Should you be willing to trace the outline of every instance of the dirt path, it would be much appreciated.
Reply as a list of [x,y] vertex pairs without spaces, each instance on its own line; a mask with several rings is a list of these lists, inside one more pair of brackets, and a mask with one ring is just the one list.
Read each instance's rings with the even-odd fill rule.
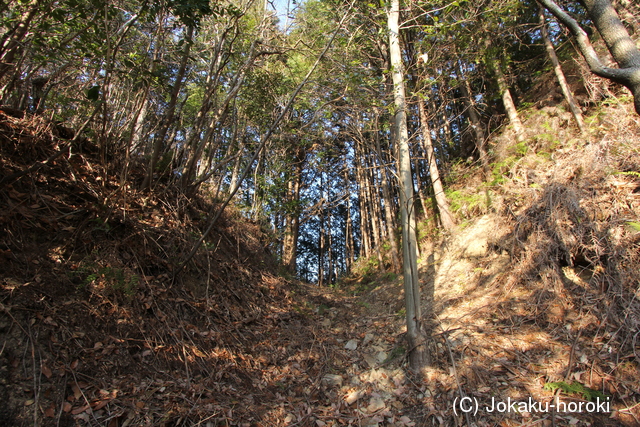
[[[311,408],[313,415],[303,416],[304,411],[291,412],[288,419],[292,424],[315,420],[316,425],[400,426],[411,425],[464,425],[487,426],[562,425],[591,425],[604,426],[637,425],[637,408],[626,409],[624,401],[612,401],[607,404],[586,406],[590,399],[598,398],[597,388],[608,395],[638,383],[637,378],[628,383],[615,381],[615,376],[628,382],[635,371],[633,365],[628,365],[627,372],[621,372],[614,355],[607,353],[606,340],[593,339],[591,327],[598,322],[588,306],[572,307],[577,301],[562,297],[563,291],[550,292],[538,286],[525,287],[509,281],[512,266],[509,256],[493,243],[501,239],[496,218],[486,216],[478,219],[444,245],[432,248],[421,264],[421,277],[424,292],[434,287],[436,325],[431,346],[432,364],[420,379],[407,373],[405,359],[403,296],[400,279],[379,284],[364,296],[349,298],[330,291],[309,288],[310,315],[318,326],[315,333],[321,341],[326,364],[319,376],[321,389],[326,397],[325,405]],[[478,403],[478,411],[474,414],[453,413],[455,401],[467,397]],[[588,286],[566,268],[567,286]],[[495,405],[503,405],[500,410],[489,411]],[[561,409],[554,412],[553,402]]]

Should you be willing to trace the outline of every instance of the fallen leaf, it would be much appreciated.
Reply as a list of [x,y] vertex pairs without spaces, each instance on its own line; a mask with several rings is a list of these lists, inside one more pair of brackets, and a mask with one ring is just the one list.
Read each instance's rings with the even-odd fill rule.
[[54,418],[55,416],[55,406],[53,402],[47,407],[47,408],[44,412],[44,413],[47,418]]
[[42,365],[41,370],[43,375],[48,379],[50,379],[53,374],[50,368],[46,365]]
[[106,400],[102,400],[95,403],[93,409],[96,411],[101,409],[106,406],[109,402],[110,400],[108,399],[104,399]]
[[80,389],[77,384],[73,384],[72,386],[72,390],[74,394],[74,398],[75,400],[79,399],[82,395],[82,393]]
[[351,392],[346,396],[345,397],[345,402],[349,405],[353,404],[355,402],[362,397],[364,393],[363,392],[358,390],[355,390]]
[[84,405],[84,406],[73,409],[71,412],[72,415],[77,415],[82,413],[90,409],[90,406],[88,405]]

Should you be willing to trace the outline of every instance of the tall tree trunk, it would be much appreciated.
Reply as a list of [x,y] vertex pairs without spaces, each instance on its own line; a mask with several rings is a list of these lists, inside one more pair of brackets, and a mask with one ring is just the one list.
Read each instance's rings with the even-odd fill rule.
[[[347,190],[347,202],[345,224],[345,257],[346,271],[349,272],[355,260],[355,256],[353,232],[353,225],[351,215],[351,194],[349,190]],[[343,169],[345,186],[348,188],[350,187],[350,180],[347,168]]]
[[290,273],[295,274],[300,220],[300,212],[299,203],[303,168],[306,152],[300,147],[296,147],[296,152],[292,159],[293,172],[287,184],[288,190],[288,200],[291,205],[286,215],[286,225],[283,243],[283,252],[282,261],[284,266]]
[[332,215],[331,210],[328,210],[327,227],[327,246],[328,266],[327,270],[328,274],[327,280],[327,284],[329,287],[333,283],[334,277],[334,257],[332,233],[331,234],[332,226]]
[[495,60],[489,59],[490,67],[494,71],[503,102],[507,115],[516,135],[517,140],[521,143],[524,139],[522,122],[521,122],[507,82],[499,63],[495,63]]
[[27,6],[27,10],[23,14],[20,20],[13,29],[7,31],[0,42],[0,79],[11,69],[16,55],[22,46],[21,42],[27,34],[33,20],[38,12],[41,12],[42,0],[31,0]]
[[372,229],[374,244],[379,264],[379,270],[384,273],[385,271],[384,261],[382,251],[383,229],[380,204],[376,201],[380,199],[377,182],[375,178],[375,174],[373,162],[370,160],[367,164],[367,177],[366,181],[368,189],[368,197],[370,209],[372,215],[371,220]]
[[420,291],[417,261],[417,241],[414,227],[415,219],[413,181],[409,151],[404,80],[404,70],[399,35],[399,0],[391,0],[390,8],[387,13],[388,19],[391,70],[394,88],[396,139],[396,143],[398,147],[398,168],[400,183],[400,204],[402,227],[403,264],[406,317],[410,368],[417,373],[427,364],[427,354],[425,350],[425,337],[422,328],[422,317]]
[[442,129],[438,128],[439,122],[437,118],[437,111],[438,109],[432,95],[428,97],[431,109],[436,117],[434,127],[437,129],[436,134],[436,143],[438,143],[441,149],[437,151],[436,155],[437,155],[439,159],[441,164],[446,163],[447,159],[447,154],[445,149],[448,145],[447,134],[443,125]]
[[455,223],[449,207],[449,204],[445,194],[435,156],[430,130],[428,126],[428,118],[424,100],[418,100],[419,113],[421,126],[422,142],[427,158],[429,168],[429,172],[436,202],[438,208],[440,219],[442,226],[445,230],[449,231],[454,227]]
[[[318,253],[318,286],[323,286],[324,282],[324,269],[325,247],[325,241],[326,243],[325,234],[325,207],[323,202],[320,206],[320,221],[319,230]],[[324,201],[324,176],[322,172],[320,175],[321,181],[320,185],[321,193],[320,192],[321,201]]]
[[368,198],[368,193],[366,189],[365,175],[362,169],[362,159],[361,144],[357,144],[355,170],[358,188],[360,215],[360,222],[361,240],[359,257],[363,257],[368,258],[371,254],[372,245],[371,244],[370,221],[371,223],[370,216]]
[[393,201],[391,197],[387,175],[387,167],[384,165],[385,159],[382,152],[380,141],[380,135],[378,129],[378,113],[376,110],[375,123],[376,121],[375,138],[376,149],[379,158],[382,163],[380,170],[382,191],[384,202],[385,217],[387,229],[388,230],[387,237],[389,239],[391,260],[392,262],[393,270],[396,274],[400,272],[400,261],[398,251],[398,246],[396,236],[396,227],[394,215],[392,207]]
[[467,108],[469,120],[474,133],[475,146],[485,175],[488,175],[489,171],[489,162],[486,147],[486,141],[484,129],[481,119],[476,106],[476,103],[470,83],[459,62],[458,68],[462,82],[460,86],[463,94],[463,100],[465,103]]
[[564,96],[581,133],[585,133],[585,126],[582,114],[577,104],[568,84],[552,43],[549,37],[543,6],[540,6],[539,14],[541,27],[541,32],[547,53],[552,64],[558,81]]
[[415,191],[418,197],[422,211],[422,217],[426,218],[428,210],[426,199],[427,190],[425,185],[423,184],[421,174],[421,170],[419,158],[421,153],[419,152],[418,147],[414,147],[414,152],[412,157],[413,165],[413,169],[415,173],[416,180],[416,184]]

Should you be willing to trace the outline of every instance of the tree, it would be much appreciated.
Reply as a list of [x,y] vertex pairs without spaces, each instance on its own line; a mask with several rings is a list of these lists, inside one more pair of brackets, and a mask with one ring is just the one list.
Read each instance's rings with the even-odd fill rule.
[[406,112],[406,102],[404,82],[404,69],[400,44],[399,9],[399,0],[392,0],[387,12],[388,20],[390,63],[393,82],[395,110],[394,117],[395,133],[395,142],[397,146],[402,238],[405,303],[410,366],[413,371],[418,372],[426,363],[425,339],[422,329],[422,316],[419,277],[417,262],[417,243],[415,227],[414,188],[408,139]]
[[618,64],[619,68],[611,68],[604,65],[601,59],[593,47],[586,32],[575,19],[562,9],[552,0],[537,0],[543,6],[568,28],[576,39],[578,46],[592,73],[627,87],[633,93],[635,110],[640,116],[640,51],[624,26],[611,2],[607,0],[582,0],[581,3],[585,8],[594,25],[604,41],[611,55]]
[[541,34],[550,60],[553,66],[556,77],[561,87],[564,97],[568,104],[576,122],[581,132],[585,132],[585,126],[582,114],[577,104],[566,79],[553,45],[549,36],[549,32],[547,28],[546,20],[543,7],[540,7],[540,14]]

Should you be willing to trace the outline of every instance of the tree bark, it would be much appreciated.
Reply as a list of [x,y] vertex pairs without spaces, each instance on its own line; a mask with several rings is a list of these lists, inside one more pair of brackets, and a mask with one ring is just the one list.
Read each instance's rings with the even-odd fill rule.
[[423,147],[427,158],[429,168],[429,172],[436,202],[440,216],[440,221],[444,230],[449,231],[456,225],[450,210],[448,201],[445,194],[435,156],[430,130],[428,126],[428,119],[425,105],[423,100],[419,100],[418,103]]
[[372,238],[373,242],[372,247],[375,250],[379,264],[378,267],[381,272],[385,272],[384,262],[381,245],[382,243],[382,225],[380,211],[380,204],[376,202],[379,198],[378,188],[376,184],[375,176],[372,161],[367,161],[367,157],[364,157],[365,170],[364,171],[365,176],[364,183],[366,187],[368,205],[368,209],[370,213],[370,223],[372,234]]
[[[353,227],[351,215],[351,196],[349,190],[347,190],[347,196],[346,198],[347,202],[345,222],[345,259],[346,269],[349,273],[351,267],[355,261],[354,241],[353,234]],[[350,181],[349,174],[346,167],[344,168],[344,181],[348,189],[350,185]]]
[[585,133],[585,126],[582,114],[577,104],[568,84],[552,43],[549,36],[544,12],[544,8],[540,5],[539,17],[540,15],[541,32],[547,53],[552,64],[558,81],[564,96],[581,133]]
[[590,17],[605,43],[609,51],[620,68],[605,67],[591,44],[587,34],[580,26],[577,21],[564,11],[552,0],[537,0],[542,5],[570,30],[576,39],[578,46],[592,73],[625,86],[631,91],[634,97],[634,106],[636,111],[640,116],[640,50],[631,38],[610,1],[606,0],[581,0],[587,10]]
[[371,218],[369,210],[368,195],[365,179],[364,171],[362,170],[363,158],[361,144],[357,144],[356,153],[355,171],[358,188],[360,215],[360,250],[359,257],[368,258],[371,254],[371,249],[372,249],[370,228],[371,224]]
[[484,173],[488,176],[489,170],[489,162],[486,147],[486,142],[484,128],[477,109],[470,83],[459,62],[459,67],[458,68],[462,82],[460,86],[463,94],[463,99],[466,105],[471,126],[474,132],[475,140],[475,144]]
[[500,64],[496,64],[494,59],[490,59],[489,62],[490,68],[494,71],[499,88],[507,115],[516,135],[518,142],[522,142],[524,138],[522,122],[520,121],[519,116],[508,85],[505,77],[502,71]]
[[378,130],[378,112],[376,111],[375,119],[376,123],[375,136],[375,140],[376,148],[381,165],[380,170],[382,191],[384,202],[384,206],[386,225],[388,231],[387,236],[389,240],[391,258],[393,271],[398,274],[401,270],[396,235],[396,226],[392,207],[393,201],[391,197],[387,175],[387,167],[384,165],[385,159],[382,153],[380,142],[380,136]]
[[398,166],[400,185],[400,205],[402,224],[404,286],[407,330],[407,337],[409,348],[409,361],[411,369],[415,372],[419,372],[427,362],[427,354],[424,347],[426,341],[422,329],[422,318],[420,292],[417,261],[417,241],[414,227],[415,219],[413,181],[409,151],[404,80],[404,70],[399,35],[399,0],[392,0],[390,7],[387,12],[391,69],[394,89],[396,140],[398,148]]
[[33,20],[38,12],[41,11],[41,0],[33,0],[28,3],[27,9],[23,14],[22,18],[13,29],[6,32],[0,43],[0,79],[10,70],[15,58],[21,47],[21,42],[27,34]]
[[288,201],[291,206],[288,207],[289,210],[286,215],[286,222],[285,233],[283,241],[283,253],[282,262],[286,269],[292,274],[296,274],[296,265],[300,218],[300,212],[299,203],[303,168],[305,157],[305,151],[300,147],[296,147],[296,152],[292,159],[293,172],[287,184],[288,190]]

